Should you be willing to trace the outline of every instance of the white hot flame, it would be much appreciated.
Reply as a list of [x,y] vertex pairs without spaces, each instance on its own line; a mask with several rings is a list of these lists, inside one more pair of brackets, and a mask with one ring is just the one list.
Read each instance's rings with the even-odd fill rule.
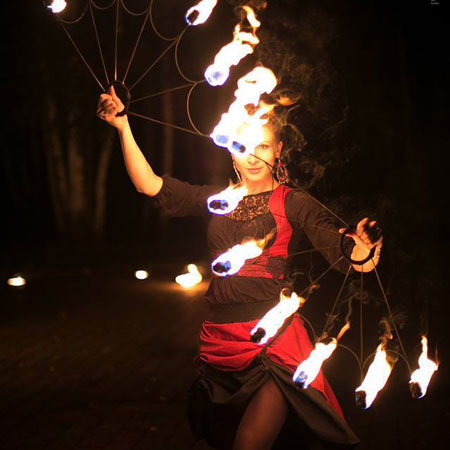
[[185,288],[189,288],[194,286],[198,284],[202,281],[202,276],[199,271],[195,264],[191,264],[187,265],[188,273],[183,274],[179,275],[175,278],[176,283]]
[[429,383],[434,372],[438,370],[438,365],[433,361],[428,358],[428,342],[426,337],[422,336],[421,342],[422,346],[422,352],[418,360],[419,368],[414,371],[411,376],[409,383],[411,384],[415,383],[420,387],[420,392],[417,398],[423,397],[426,393]]
[[[260,98],[263,93],[271,93],[277,84],[277,80],[274,74],[270,69],[260,66],[258,66],[238,81],[238,88],[235,92],[236,99],[230,106],[227,112],[223,114],[220,121],[216,126],[210,136],[211,136],[217,146],[225,147],[236,156],[241,157],[249,155],[258,144],[262,142],[264,138],[263,127],[267,122],[268,118],[263,116],[272,110],[272,106],[260,104]],[[255,107],[252,114],[248,113],[247,105],[252,105]]]
[[10,286],[15,287],[20,287],[25,285],[26,283],[26,281],[22,276],[18,275],[19,276],[12,277],[7,280],[7,284]]
[[375,357],[367,372],[362,384],[355,390],[356,393],[360,392],[365,393],[365,405],[361,405],[366,409],[369,408],[375,399],[378,393],[385,385],[389,377],[392,370],[392,366],[388,361],[386,352],[382,343],[377,348]]
[[250,332],[253,337],[253,340],[259,340],[259,344],[264,344],[276,334],[287,318],[294,314],[305,301],[305,299],[298,296],[294,291],[290,296],[286,296],[281,290],[280,295],[280,299],[279,303],[265,314],[264,316]]
[[48,6],[47,7],[52,10],[52,12],[56,14],[61,12],[66,8],[67,4],[65,0],[53,0],[51,4]]
[[198,4],[188,9],[185,15],[185,19],[188,25],[194,26],[202,24],[206,22],[211,14],[217,3],[217,0],[201,0]]
[[236,245],[224,253],[218,256],[213,262],[211,266],[214,273],[219,276],[226,276],[235,274],[241,269],[247,259],[255,258],[261,255],[265,244],[265,239],[259,240],[250,240],[244,243]]
[[248,192],[247,188],[243,186],[241,187],[237,187],[232,185],[217,194],[210,196],[207,201],[208,210],[212,213],[222,215],[231,213],[238,205],[239,203]]
[[293,381],[301,384],[305,390],[309,385],[317,376],[321,368],[324,361],[330,357],[337,347],[337,341],[334,337],[329,344],[325,344],[321,342],[316,343],[315,347],[307,359],[300,363],[296,370],[293,377]]
[[247,19],[253,29],[252,33],[241,31],[241,24],[235,26],[233,40],[222,48],[216,55],[213,63],[205,70],[205,78],[211,86],[219,86],[225,83],[229,76],[231,66],[235,66],[244,58],[248,55],[253,53],[254,49],[259,42],[255,33],[257,29],[261,24],[257,19],[253,10],[247,6],[242,6],[247,15]]

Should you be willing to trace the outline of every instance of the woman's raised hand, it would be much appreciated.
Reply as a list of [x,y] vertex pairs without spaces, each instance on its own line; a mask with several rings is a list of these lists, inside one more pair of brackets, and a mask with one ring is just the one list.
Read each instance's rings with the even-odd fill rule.
[[120,99],[116,94],[115,90],[113,86],[111,86],[106,93],[101,94],[99,100],[97,110],[97,116],[119,130],[124,127],[127,123],[127,116],[117,117],[116,114],[124,110],[124,105]]
[[[381,230],[377,225],[376,221],[369,221],[369,218],[363,218],[358,224],[355,231],[346,235],[351,237],[359,248],[369,250],[376,246],[381,247],[383,238]],[[338,231],[342,233],[346,230],[343,228]]]

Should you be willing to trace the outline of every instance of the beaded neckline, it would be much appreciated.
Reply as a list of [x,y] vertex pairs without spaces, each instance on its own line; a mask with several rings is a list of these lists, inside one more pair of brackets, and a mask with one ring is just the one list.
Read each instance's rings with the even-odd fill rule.
[[269,204],[269,200],[273,192],[274,191],[267,191],[255,194],[251,194],[243,197],[243,198],[236,208],[230,213],[225,216],[236,221],[246,221],[251,220],[257,217],[270,213]]

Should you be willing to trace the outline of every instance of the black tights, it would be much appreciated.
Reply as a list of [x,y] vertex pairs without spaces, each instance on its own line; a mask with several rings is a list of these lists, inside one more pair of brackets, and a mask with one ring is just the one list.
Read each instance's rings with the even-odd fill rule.
[[274,380],[271,377],[253,396],[246,409],[238,427],[234,443],[233,450],[270,450],[278,435],[285,421],[288,411],[288,404]]

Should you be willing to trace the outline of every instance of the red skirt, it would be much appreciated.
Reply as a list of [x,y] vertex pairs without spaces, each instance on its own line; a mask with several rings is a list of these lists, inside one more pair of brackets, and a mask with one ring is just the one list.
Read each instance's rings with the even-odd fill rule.
[[[250,332],[259,320],[220,324],[207,321],[204,322],[200,333],[200,349],[197,358],[197,362],[201,361],[220,371],[241,371],[250,366],[257,356],[264,352],[266,357],[283,367],[293,375],[298,365],[309,356],[313,348],[302,321],[296,313],[291,322],[278,338],[273,338],[265,345],[260,345],[250,340]],[[324,396],[327,402],[340,418],[344,420],[342,411],[335,395],[321,370],[317,377],[310,385]]]

